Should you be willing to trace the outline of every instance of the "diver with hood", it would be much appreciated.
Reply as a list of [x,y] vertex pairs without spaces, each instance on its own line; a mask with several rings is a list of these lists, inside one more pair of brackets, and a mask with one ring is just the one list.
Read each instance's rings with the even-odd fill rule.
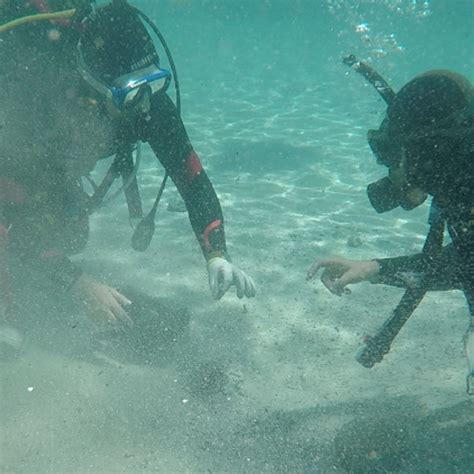
[[[429,222],[430,230],[422,252],[416,255],[358,261],[334,257],[315,261],[308,271],[307,280],[311,279],[322,269],[321,280],[329,291],[338,296],[349,292],[348,285],[365,281],[390,284],[407,288],[409,312],[399,305],[397,317],[399,321],[388,320],[380,332],[380,337],[374,340],[358,358],[359,362],[368,367],[381,360],[390,347],[390,343],[427,291],[457,288],[464,292],[470,312],[470,324],[464,341],[469,364],[468,393],[474,394],[474,90],[472,84],[463,75],[443,70],[436,70],[419,75],[409,82],[396,94],[378,90],[389,105],[379,130],[368,131],[368,141],[378,163],[388,167],[388,176],[368,186],[368,198],[377,212],[385,212],[400,206],[407,210],[417,207],[430,195],[432,199]],[[445,226],[452,242],[443,247],[442,242]],[[373,72],[363,65],[362,73],[370,80]],[[362,66],[352,59],[349,65],[357,69]],[[380,86],[381,80],[370,81]]]
[[[123,0],[115,0],[102,6],[86,0],[3,0],[0,4],[1,111],[0,116],[1,149],[0,154],[0,313],[5,317],[11,309],[11,282],[8,265],[11,256],[62,291],[69,294],[100,322],[129,322],[127,296],[85,274],[69,257],[85,248],[89,232],[89,215],[100,206],[116,178],[121,179],[131,221],[137,222],[131,245],[141,252],[147,248],[153,234],[155,212],[168,176],[172,179],[184,201],[192,227],[205,257],[211,291],[214,298],[219,300],[233,284],[239,298],[255,296],[255,288],[252,279],[232,263],[227,253],[223,216],[218,198],[189,139],[179,113],[179,102],[175,105],[165,91],[173,79],[178,90],[174,65],[169,54],[173,74],[162,67],[149,29],[162,38],[156,27],[144,14]],[[137,145],[146,141],[165,169],[165,175],[152,210],[144,217],[136,176],[138,158],[134,160]],[[94,194],[86,194],[83,183],[100,159],[112,156],[114,161],[101,184],[93,184]]]

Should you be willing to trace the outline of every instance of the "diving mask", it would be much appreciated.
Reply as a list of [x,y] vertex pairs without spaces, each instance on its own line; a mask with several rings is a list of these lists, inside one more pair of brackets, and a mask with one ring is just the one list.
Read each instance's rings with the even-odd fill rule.
[[367,194],[372,207],[379,213],[387,212],[396,208],[399,206],[408,211],[417,207],[423,203],[427,198],[427,194],[415,187],[407,185],[403,186],[399,186],[389,177],[387,176],[367,185]]
[[110,91],[112,100],[115,106],[120,109],[132,107],[139,101],[145,90],[148,90],[152,95],[162,90],[165,91],[169,84],[171,77],[170,72],[153,64],[142,69],[122,76],[113,81]]
[[377,163],[386,166],[389,170],[388,176],[382,178],[375,182],[371,183],[367,186],[367,192],[370,203],[378,213],[383,213],[394,209],[399,206],[406,210],[411,210],[422,204],[428,195],[416,187],[410,185],[406,177],[405,166],[406,157],[404,148],[401,143],[396,142],[385,133],[378,130],[369,130],[368,135],[368,141],[373,153],[376,157]]
[[84,80],[93,88],[102,95],[109,99],[114,106],[121,111],[135,107],[141,100],[146,91],[152,95],[160,91],[166,91],[171,79],[171,74],[168,70],[160,68],[157,64],[153,63],[145,67],[123,75],[113,80],[110,85],[96,78],[86,65],[82,52],[80,41],[77,48],[77,56],[78,70]]
[[370,147],[376,159],[378,164],[381,164],[389,168],[399,165],[402,157],[402,147],[400,143],[395,142],[383,129],[383,123],[380,130],[369,130],[367,134],[367,139]]

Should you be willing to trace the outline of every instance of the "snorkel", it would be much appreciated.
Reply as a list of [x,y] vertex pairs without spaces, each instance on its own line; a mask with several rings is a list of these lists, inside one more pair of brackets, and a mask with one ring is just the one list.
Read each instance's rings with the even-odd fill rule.
[[356,55],[350,55],[343,58],[343,63],[347,65],[363,76],[376,90],[385,102],[389,106],[394,99],[396,94],[387,81],[368,64],[357,59]]
[[[388,167],[389,175],[367,185],[367,194],[372,207],[380,214],[394,209],[399,206],[406,210],[411,210],[423,203],[428,196],[408,184],[404,178],[403,167],[403,151],[400,141],[393,138],[390,133],[388,119],[386,117],[378,130],[369,130],[367,136],[369,145],[378,163]],[[365,78],[377,91],[389,108],[397,95],[385,79],[370,66],[366,63],[358,60],[353,54],[343,59],[343,63],[351,67]]]

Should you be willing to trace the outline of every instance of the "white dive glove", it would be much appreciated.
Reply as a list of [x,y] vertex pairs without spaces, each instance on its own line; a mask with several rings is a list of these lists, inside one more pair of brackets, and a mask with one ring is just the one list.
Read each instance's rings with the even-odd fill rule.
[[233,264],[222,257],[213,257],[207,262],[207,266],[210,288],[214,299],[218,300],[223,296],[232,285],[236,286],[238,298],[255,296],[256,291],[253,279]]

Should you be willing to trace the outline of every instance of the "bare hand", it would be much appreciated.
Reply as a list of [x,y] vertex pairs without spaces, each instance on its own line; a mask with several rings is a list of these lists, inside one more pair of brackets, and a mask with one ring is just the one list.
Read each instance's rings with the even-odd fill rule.
[[379,273],[379,264],[375,261],[356,261],[335,257],[315,261],[307,273],[307,280],[311,279],[315,276],[319,269],[324,268],[321,278],[322,282],[331,293],[341,296],[343,293],[350,294],[350,290],[346,287],[347,285],[369,280]]
[[83,273],[73,286],[71,290],[74,300],[84,307],[91,317],[93,319],[99,323],[105,323],[109,325],[115,325],[122,323],[131,326],[133,322],[123,307],[132,304],[130,300],[113,288],[96,281]]

